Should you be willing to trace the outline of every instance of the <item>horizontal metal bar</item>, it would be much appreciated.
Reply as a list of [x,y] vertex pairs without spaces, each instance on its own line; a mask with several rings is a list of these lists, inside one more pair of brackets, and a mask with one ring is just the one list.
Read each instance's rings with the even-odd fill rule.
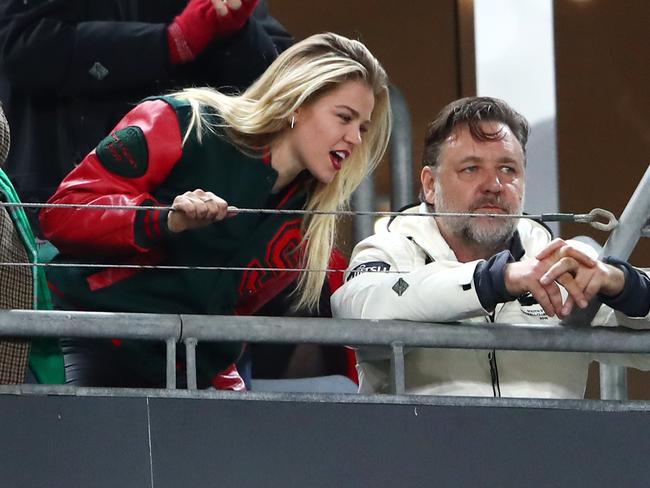
[[650,352],[650,332],[622,328],[569,326],[542,326],[511,324],[491,324],[489,328],[482,325],[429,323],[389,320],[364,320],[309,318],[216,316],[183,315],[183,337],[195,337],[200,340],[294,343],[315,343],[361,345],[389,345],[395,342],[401,342],[406,346],[450,348],[526,350],[585,352]]
[[489,325],[426,323],[391,320],[360,320],[317,318],[218,316],[46,311],[0,311],[0,336],[105,337],[164,340],[174,336],[178,342],[190,337],[201,341],[224,342],[299,343],[341,344],[361,346],[372,345],[389,345],[399,341],[406,346],[450,348],[525,350],[575,352],[650,353],[650,331],[606,327],[500,324]]
[[462,407],[525,408],[613,412],[650,412],[650,401],[618,401],[546,399],[438,396],[418,395],[370,395],[351,393],[298,393],[276,392],[242,392],[208,389],[203,390],[126,388],[79,387],[70,385],[24,385],[0,385],[0,394],[41,396],[48,395],[95,397],[163,398],[270,402],[319,403],[421,405],[457,406]]
[[174,338],[178,341],[181,335],[181,324],[179,315],[167,314],[122,313],[100,312],[52,311],[17,310],[1,310],[0,315],[0,336],[35,336],[140,339],[156,339],[165,340],[169,338]]

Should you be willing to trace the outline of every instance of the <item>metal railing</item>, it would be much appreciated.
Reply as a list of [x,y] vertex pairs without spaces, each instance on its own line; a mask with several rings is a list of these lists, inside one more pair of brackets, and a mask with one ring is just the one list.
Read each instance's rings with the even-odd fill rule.
[[27,337],[83,337],[151,340],[165,342],[167,346],[167,389],[176,389],[176,344],[184,344],[186,349],[188,389],[196,389],[196,346],[200,341],[219,342],[295,343],[341,344],[359,346],[387,346],[391,348],[393,368],[392,380],[394,393],[404,394],[404,348],[411,347],[451,348],[617,353],[650,353],[650,331],[608,327],[548,326],[495,324],[491,327],[469,324],[428,323],[392,320],[361,320],[318,318],[261,317],[85,312],[14,310],[0,312],[0,336]]
[[[413,189],[412,135],[410,114],[406,100],[398,88],[390,85],[390,96],[392,120],[392,127],[390,139],[391,209],[397,210],[410,203],[415,201]],[[376,195],[373,175],[368,175],[353,194],[352,201],[353,208],[359,211],[374,211],[376,207]],[[358,242],[374,233],[374,217],[365,215],[356,215],[354,222],[354,241]]]
[[407,103],[401,91],[396,86],[390,86],[390,92],[393,123],[390,140],[391,210],[395,211],[415,201],[413,189],[413,170],[411,118]]
[[[650,164],[639,184],[627,204],[615,228],[611,233],[599,256],[607,256],[612,255],[622,259],[628,259],[640,238],[650,236]],[[600,377],[601,399],[623,400],[627,398],[627,376],[625,366],[600,364]],[[564,322],[570,324],[590,324],[597,313],[600,303],[593,300],[585,310],[576,309]]]
[[[593,320],[599,304],[592,303],[586,312],[572,314],[567,322],[574,325],[542,326],[495,324],[495,328],[469,324],[457,325],[386,320],[378,321],[302,318],[186,315],[50,311],[0,311],[0,336],[27,337],[70,337],[140,339],[165,342],[167,351],[166,384],[168,389],[176,389],[176,344],[185,344],[187,363],[187,384],[189,389],[196,389],[196,346],[199,341],[227,342],[312,343],[364,346],[388,346],[391,350],[392,381],[393,393],[403,394],[405,389],[404,368],[404,349],[414,347],[616,353],[650,353],[650,331],[583,327]],[[394,122],[391,140],[392,210],[396,209],[413,200],[410,118],[407,105],[398,89],[391,87],[391,102]],[[601,253],[627,259],[640,237],[650,235],[650,165]],[[603,399],[626,399],[625,368],[601,365],[601,390]],[[355,197],[355,208],[359,211],[374,210],[374,186],[369,178],[359,189]],[[356,241],[372,234],[372,216],[356,216]]]

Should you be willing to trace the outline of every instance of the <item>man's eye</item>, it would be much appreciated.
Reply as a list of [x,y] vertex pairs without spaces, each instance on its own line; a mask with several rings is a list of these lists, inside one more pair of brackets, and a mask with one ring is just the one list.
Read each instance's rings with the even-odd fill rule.
[[462,169],[462,172],[469,173],[474,173],[477,171],[478,167],[476,166],[469,166]]
[[504,166],[500,168],[502,172],[508,174],[515,174],[516,172],[515,168],[508,166]]

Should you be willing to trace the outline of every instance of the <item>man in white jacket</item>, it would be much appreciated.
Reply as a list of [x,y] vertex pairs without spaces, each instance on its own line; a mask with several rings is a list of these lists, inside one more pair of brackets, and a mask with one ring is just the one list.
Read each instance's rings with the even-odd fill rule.
[[[542,224],[526,218],[460,216],[432,217],[412,215],[431,212],[479,214],[521,215],[524,204],[525,150],[529,128],[525,119],[501,100],[475,96],[455,101],[446,106],[429,128],[425,142],[420,205],[408,208],[387,224],[385,229],[359,243],[354,250],[344,285],[332,297],[332,314],[342,318],[397,319],[432,322],[455,321],[477,323],[553,324],[569,314],[574,306],[584,307],[594,295],[603,303],[593,324],[649,327],[650,280],[646,274],[611,256],[601,261],[577,243],[554,240]],[[573,398],[583,397],[589,363],[594,357],[590,354],[510,351],[492,351],[413,348],[405,356],[405,380],[407,393],[446,395]],[[387,392],[390,361],[369,348],[358,350],[360,392]]]

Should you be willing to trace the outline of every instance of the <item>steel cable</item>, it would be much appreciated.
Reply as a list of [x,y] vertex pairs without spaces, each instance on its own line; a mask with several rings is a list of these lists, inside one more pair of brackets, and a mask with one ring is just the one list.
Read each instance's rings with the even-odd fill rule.
[[[355,216],[359,215],[381,217],[436,217],[513,219],[526,218],[546,222],[569,222],[588,223],[598,229],[608,231],[614,228],[617,223],[615,216],[609,211],[597,208],[586,214],[566,213],[518,214],[450,212],[405,213],[397,211],[363,211],[347,210],[327,211],[296,209],[265,209],[243,208],[229,206],[227,211],[239,214],[277,214]],[[86,263],[22,263],[0,262],[0,266],[17,266],[99,268],[150,269],[177,270],[224,271],[245,271],[252,270],[268,272],[318,272],[322,273],[345,272],[345,269],[322,269],[312,270],[304,268],[278,268],[246,267],[159,265],[130,264]],[[32,203],[0,202],[0,207],[48,208],[111,210],[156,211],[175,211],[171,206],[149,206],[74,204]],[[404,272],[387,270],[386,273],[394,273],[398,274]],[[599,222],[602,218],[607,222]]]

